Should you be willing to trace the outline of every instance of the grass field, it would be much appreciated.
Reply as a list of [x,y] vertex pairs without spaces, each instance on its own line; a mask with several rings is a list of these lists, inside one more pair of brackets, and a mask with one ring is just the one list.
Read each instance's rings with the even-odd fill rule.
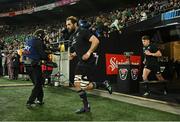
[[[89,95],[90,102],[92,111],[89,113],[77,115],[73,112],[78,108],[82,106],[82,104],[77,94],[73,91],[66,88],[60,87],[51,87],[45,88],[45,104],[36,108],[32,110],[27,109],[25,105],[27,99],[30,94],[32,87],[26,86],[24,87],[0,87],[0,121],[5,121],[9,120],[14,121],[46,121],[50,120],[52,121],[56,120],[71,121],[104,121],[102,120],[109,121],[111,120],[116,121],[129,121],[133,120],[140,121],[144,120],[149,121],[157,120],[158,121],[176,121],[180,120],[180,116],[172,114],[151,109],[146,108],[125,103],[93,95]],[[6,82],[5,79],[0,79],[0,82]]]
[[24,84],[29,83],[27,84],[32,83],[31,81],[27,81],[22,79],[22,78],[18,80],[7,80],[7,78],[0,78],[0,85],[11,84]]

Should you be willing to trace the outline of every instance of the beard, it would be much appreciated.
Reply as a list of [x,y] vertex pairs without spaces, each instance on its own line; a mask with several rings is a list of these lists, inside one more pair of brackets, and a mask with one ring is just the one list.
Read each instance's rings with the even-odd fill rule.
[[68,29],[69,34],[70,33],[74,33],[75,31],[75,29]]

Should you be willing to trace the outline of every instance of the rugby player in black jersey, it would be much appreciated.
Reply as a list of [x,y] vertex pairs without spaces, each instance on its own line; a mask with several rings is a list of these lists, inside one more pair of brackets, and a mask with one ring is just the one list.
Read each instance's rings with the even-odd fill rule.
[[[151,71],[156,74],[157,79],[161,81],[164,81],[164,79],[162,75],[161,74],[160,70],[160,66],[158,62],[158,57],[161,57],[162,55],[161,51],[153,44],[150,41],[150,37],[148,36],[143,36],[142,38],[143,50],[144,56],[144,60],[143,62],[145,66],[144,65],[143,73],[142,77],[143,77],[144,82],[148,82],[148,77],[151,72]],[[144,95],[145,96],[149,95],[149,91],[150,93],[148,86],[148,84],[146,84],[146,91]]]
[[79,95],[82,100],[84,106],[76,111],[77,114],[81,113],[90,112],[90,105],[87,98],[86,91],[86,90],[90,90],[98,87],[102,87],[106,88],[109,92],[111,95],[112,93],[112,89],[110,85],[109,86],[109,81],[106,80],[101,82],[95,82],[95,77],[94,77],[98,72],[96,69],[95,60],[96,62],[95,56],[94,58],[93,52],[95,51],[99,44],[99,41],[97,37],[92,34],[89,30],[80,28],[78,25],[78,21],[76,17],[72,16],[66,19],[66,25],[69,32],[72,33],[70,37],[71,46],[70,53],[70,60],[77,56],[78,58],[78,63],[76,67],[74,81],[74,85]]

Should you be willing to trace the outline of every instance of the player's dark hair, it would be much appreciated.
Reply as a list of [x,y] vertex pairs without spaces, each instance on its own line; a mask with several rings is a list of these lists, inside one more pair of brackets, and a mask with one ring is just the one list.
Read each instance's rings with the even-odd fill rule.
[[150,37],[146,35],[144,36],[142,36],[142,40],[150,40]]

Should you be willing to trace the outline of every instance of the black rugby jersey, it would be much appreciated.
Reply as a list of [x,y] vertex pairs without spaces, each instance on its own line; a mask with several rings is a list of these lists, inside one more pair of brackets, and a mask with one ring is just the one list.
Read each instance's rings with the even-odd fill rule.
[[80,28],[78,28],[78,30],[72,34],[70,38],[71,46],[71,53],[76,52],[78,58],[80,63],[86,63],[90,64],[95,62],[95,59],[93,55],[91,54],[90,58],[86,61],[82,60],[82,56],[89,50],[91,46],[91,42],[89,42],[89,40],[93,34],[88,30]]
[[154,56],[151,56],[145,55],[145,51],[148,50],[152,53],[156,53],[159,49],[153,44],[149,44],[148,46],[144,47],[143,48],[144,55],[145,59],[146,60],[145,65],[157,65],[158,63],[158,58]]

